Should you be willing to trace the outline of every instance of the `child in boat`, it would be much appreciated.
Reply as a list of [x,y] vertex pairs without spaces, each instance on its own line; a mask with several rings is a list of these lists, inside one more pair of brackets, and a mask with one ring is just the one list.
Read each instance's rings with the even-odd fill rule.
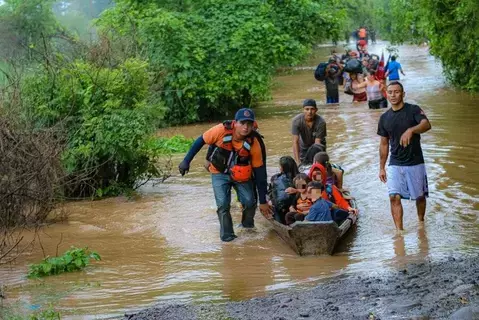
[[308,214],[304,217],[306,221],[335,221],[339,225],[343,221],[349,216],[349,212],[345,210],[340,209],[339,207],[328,200],[324,199],[322,195],[324,191],[324,185],[319,181],[311,181],[308,185],[308,194],[313,204],[310,209]]
[[343,183],[343,173],[344,173],[343,169],[339,166],[333,166],[329,161],[329,156],[326,152],[322,151],[324,152],[318,152],[314,157],[314,163],[318,163],[322,165],[325,169],[326,167],[327,178],[326,180],[328,184],[332,184],[337,186],[340,189],[342,189]]
[[272,176],[269,188],[268,194],[271,202],[270,203],[273,207],[274,217],[278,222],[285,223],[285,216],[291,206],[295,200],[295,195],[287,193],[286,189],[294,186],[293,180],[299,172],[295,160],[289,156],[284,156],[280,158],[279,165],[280,172]]
[[313,181],[317,181],[322,183],[324,187],[322,195],[323,199],[328,200],[337,205],[340,209],[358,214],[358,210],[351,207],[349,203],[343,196],[339,188],[332,184],[327,184],[327,172],[325,167],[319,163],[315,163],[311,168],[309,178]]
[[309,170],[312,165],[313,165],[314,161],[314,157],[318,152],[322,152],[326,150],[326,147],[322,144],[313,144],[307,151],[305,157],[299,166],[299,168],[300,172],[304,172],[307,176],[309,174]]
[[[288,188],[287,191],[292,193],[296,195],[296,199],[294,203],[290,208],[290,212],[287,213],[285,217],[286,224],[289,225],[297,221],[303,221],[306,214],[308,214],[310,208],[312,204],[311,199],[309,199],[307,191],[307,185],[310,181],[309,177],[305,173],[300,173],[293,179],[294,188]],[[294,190],[294,192],[291,191]]]

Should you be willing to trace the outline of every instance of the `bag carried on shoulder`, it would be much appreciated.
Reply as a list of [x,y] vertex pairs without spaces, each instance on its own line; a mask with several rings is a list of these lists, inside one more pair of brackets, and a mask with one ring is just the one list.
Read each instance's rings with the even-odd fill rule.
[[361,61],[360,61],[357,59],[350,59],[346,64],[344,69],[346,72],[353,73],[362,73],[362,66]]
[[326,76],[326,69],[328,65],[328,63],[320,63],[317,67],[314,73],[314,76],[316,80],[320,81],[324,81]]

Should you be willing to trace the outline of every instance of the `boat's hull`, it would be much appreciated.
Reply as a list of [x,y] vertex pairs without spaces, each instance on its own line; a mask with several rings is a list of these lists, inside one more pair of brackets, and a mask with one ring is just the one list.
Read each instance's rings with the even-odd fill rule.
[[[299,221],[289,226],[281,224],[273,219],[269,220],[277,234],[299,255],[319,255],[332,254],[337,243],[357,221],[357,216],[351,213],[349,217],[338,226],[335,222],[331,221],[325,222],[319,222]],[[356,207],[355,201],[351,200],[352,207]]]

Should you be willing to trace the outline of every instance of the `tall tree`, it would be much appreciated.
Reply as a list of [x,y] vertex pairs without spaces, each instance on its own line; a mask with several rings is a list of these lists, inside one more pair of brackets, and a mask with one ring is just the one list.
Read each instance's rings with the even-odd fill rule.
[[52,11],[53,0],[5,0],[4,5],[0,6],[0,55],[5,59],[10,59],[18,57],[25,57],[32,58],[32,53],[42,51],[49,43],[50,39],[57,37],[58,38],[65,36],[64,30],[58,23]]

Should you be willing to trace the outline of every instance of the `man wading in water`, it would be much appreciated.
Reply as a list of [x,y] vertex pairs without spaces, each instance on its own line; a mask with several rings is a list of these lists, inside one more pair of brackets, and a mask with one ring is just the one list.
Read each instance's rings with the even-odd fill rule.
[[320,116],[316,114],[318,110],[315,99],[306,99],[303,103],[303,113],[298,115],[293,118],[292,123],[293,147],[293,153],[295,161],[299,164],[303,161],[309,148],[314,144],[322,144],[326,147],[326,137],[327,133],[325,120]]
[[255,119],[252,109],[242,108],[235,114],[235,121],[226,121],[211,128],[198,137],[179,166],[179,172],[183,175],[189,171],[190,164],[194,157],[200,150],[204,144],[215,145],[209,158],[210,163],[209,170],[212,174],[212,182],[217,208],[217,212],[220,224],[220,237],[222,241],[231,241],[235,239],[232,218],[230,212],[231,188],[234,188],[242,205],[242,219],[240,227],[247,228],[254,228],[254,218],[256,207],[255,186],[253,182],[253,173],[258,192],[260,210],[265,217],[270,218],[273,213],[266,200],[267,188],[267,176],[259,134],[253,130]]
[[[419,106],[403,102],[404,90],[401,82],[393,81],[388,85],[387,90],[388,99],[392,107],[380,117],[377,134],[381,136],[379,149],[380,157],[380,168],[379,177],[382,182],[387,183],[393,219],[397,230],[403,230],[403,208],[400,199],[409,199],[416,200],[416,204],[419,221],[424,222],[426,206],[426,198],[428,194],[428,187],[423,155],[420,143],[420,134],[431,129],[431,125],[424,112]],[[391,155],[387,173],[385,167],[390,147]]]

